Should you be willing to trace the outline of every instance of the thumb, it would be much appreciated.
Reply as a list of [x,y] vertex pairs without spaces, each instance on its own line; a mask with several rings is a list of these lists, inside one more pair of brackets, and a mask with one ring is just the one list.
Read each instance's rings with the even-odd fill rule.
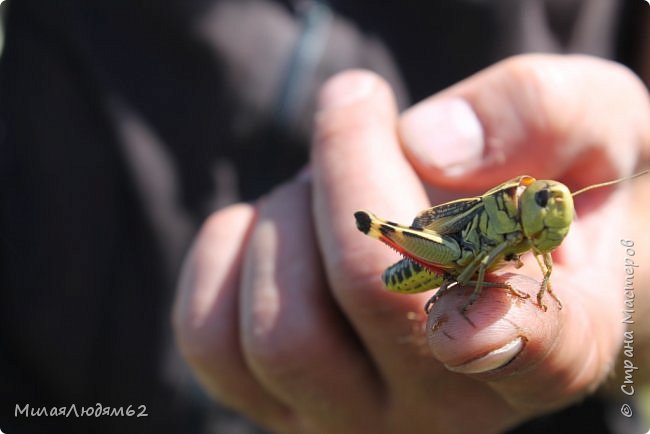
[[627,69],[615,63],[585,56],[524,55],[503,61],[416,105],[403,114],[399,127],[405,153],[420,176],[430,184],[449,188],[481,191],[507,179],[523,174],[552,179],[562,179],[573,188],[618,177],[633,171],[641,144],[650,145],[650,106],[647,92],[641,81]]

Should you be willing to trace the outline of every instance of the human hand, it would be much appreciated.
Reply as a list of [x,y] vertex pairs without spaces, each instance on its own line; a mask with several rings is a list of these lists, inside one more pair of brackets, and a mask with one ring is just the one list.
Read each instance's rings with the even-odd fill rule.
[[[597,387],[615,359],[622,337],[620,279],[622,268],[612,261],[612,250],[617,248],[627,198],[620,191],[593,192],[576,201],[580,218],[555,256],[556,265],[551,279],[555,293],[565,302],[561,311],[551,299],[544,313],[531,301],[513,301],[505,291],[486,289],[467,313],[472,326],[458,312],[468,296],[460,288],[439,299],[427,321],[421,308],[429,294],[405,296],[384,291],[379,276],[395,259],[388,250],[357,233],[352,212],[363,207],[400,222],[409,222],[419,210],[450,199],[449,189],[479,192],[520,173],[560,180],[575,188],[632,172],[640,147],[650,142],[647,94],[634,76],[613,64],[586,58],[524,57],[501,63],[431,98],[398,117],[390,90],[379,78],[364,72],[351,72],[334,78],[323,90],[310,172],[281,187],[255,205],[236,205],[215,214],[206,222],[186,262],[173,315],[179,346],[205,388],[216,398],[277,432],[496,432],[569,403]],[[515,274],[497,277],[534,296],[539,288],[540,271],[529,263]]]

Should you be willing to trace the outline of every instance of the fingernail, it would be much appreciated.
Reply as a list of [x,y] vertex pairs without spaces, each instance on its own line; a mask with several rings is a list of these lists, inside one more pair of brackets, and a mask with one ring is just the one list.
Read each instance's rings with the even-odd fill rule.
[[318,106],[320,110],[326,110],[349,105],[369,95],[372,89],[377,84],[377,79],[373,73],[362,71],[354,71],[338,74],[327,82],[324,86],[319,95]]
[[483,130],[480,122],[469,103],[460,98],[424,101],[404,113],[401,123],[401,133],[404,144],[419,161],[422,165],[434,167],[448,176],[458,176],[478,165],[482,159],[484,144]]
[[479,358],[457,366],[452,366],[446,365],[447,369],[456,373],[469,374],[475,374],[487,372],[504,366],[510,362],[521,352],[524,347],[524,338],[519,337],[508,343],[502,347],[492,351],[485,355]]

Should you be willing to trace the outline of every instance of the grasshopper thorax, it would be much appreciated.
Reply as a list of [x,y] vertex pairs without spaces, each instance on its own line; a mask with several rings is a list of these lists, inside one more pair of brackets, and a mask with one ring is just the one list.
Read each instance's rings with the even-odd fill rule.
[[572,195],[568,188],[563,184],[553,180],[535,180],[522,193],[519,202],[520,220],[524,234],[529,240],[533,248],[540,252],[548,252],[559,246],[567,234],[574,216],[574,207]]

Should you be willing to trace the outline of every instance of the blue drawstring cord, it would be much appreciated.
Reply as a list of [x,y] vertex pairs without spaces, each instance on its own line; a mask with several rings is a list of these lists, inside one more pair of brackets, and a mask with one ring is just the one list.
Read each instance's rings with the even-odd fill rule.
[[302,93],[306,91],[305,87],[308,77],[312,76],[325,48],[331,25],[332,11],[326,0],[308,0],[304,6],[304,12],[302,12],[302,29],[288,63],[284,79],[279,87],[278,104],[275,114],[275,123],[281,128],[291,128],[291,122],[297,114]]

